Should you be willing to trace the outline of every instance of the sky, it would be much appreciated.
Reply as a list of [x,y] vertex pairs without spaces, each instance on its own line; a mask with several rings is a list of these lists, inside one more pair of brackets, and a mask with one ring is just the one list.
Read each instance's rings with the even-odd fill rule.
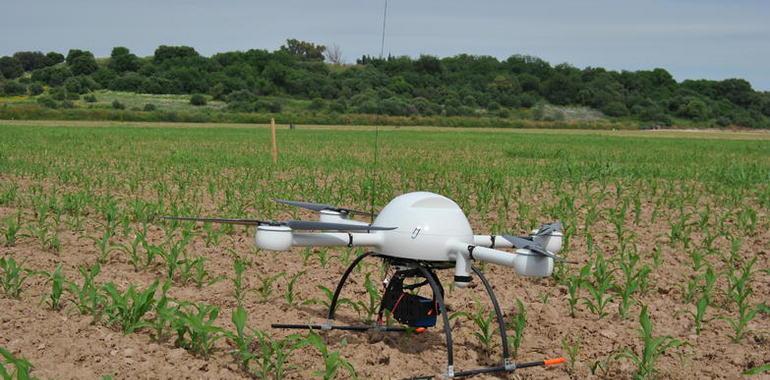
[[[447,56],[463,53],[494,56],[503,59],[514,54],[534,55],[555,64],[566,62],[581,68],[589,66],[620,70],[635,70],[661,67],[672,73],[677,80],[742,78],[748,80],[756,90],[770,91],[770,1],[762,0],[544,0],[533,2],[506,0],[470,1],[388,0],[384,54],[419,56],[423,54]],[[125,46],[140,56],[151,55],[158,45],[188,45],[205,55],[234,50],[262,49],[276,50],[290,37],[340,47],[345,60],[351,63],[364,54],[379,56],[385,0],[293,0],[271,1],[245,0],[122,0],[3,0],[0,9],[0,56],[23,50],[58,51],[64,53],[71,48],[88,49],[98,56],[108,56],[113,46]]]

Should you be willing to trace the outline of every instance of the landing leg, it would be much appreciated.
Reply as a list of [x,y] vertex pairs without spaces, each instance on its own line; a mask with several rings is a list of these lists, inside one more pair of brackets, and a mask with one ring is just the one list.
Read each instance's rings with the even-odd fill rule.
[[447,358],[447,371],[446,376],[450,378],[454,377],[453,356],[453,345],[451,327],[449,323],[449,319],[441,290],[432,274],[421,263],[416,263],[415,265],[422,274],[428,281],[440,310],[443,320],[443,328],[446,336]]
[[330,320],[334,319],[335,315],[336,307],[340,293],[350,274],[361,261],[365,258],[376,254],[373,252],[367,252],[360,255],[355,259],[353,261],[346,270],[340,280],[336,288],[332,299],[330,305],[327,318]]
[[503,364],[507,366],[510,357],[505,322],[494,292],[489,282],[481,271],[476,267],[472,265],[472,269],[482,282],[491,301],[496,315],[502,343],[503,359]]

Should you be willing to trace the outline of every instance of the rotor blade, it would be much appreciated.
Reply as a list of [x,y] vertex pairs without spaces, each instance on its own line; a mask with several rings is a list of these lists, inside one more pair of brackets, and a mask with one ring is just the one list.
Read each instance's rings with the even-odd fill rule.
[[386,227],[367,225],[360,225],[340,223],[334,223],[314,221],[304,221],[290,220],[291,221],[280,222],[295,230],[324,230],[347,231],[376,231],[393,230],[398,227]]
[[563,232],[563,227],[560,221],[556,221],[551,223],[542,224],[538,229],[536,235],[540,236],[553,234],[551,233],[556,232]]
[[515,247],[521,249],[527,249],[538,254],[549,257],[555,260],[563,260],[562,258],[550,252],[541,245],[527,238],[510,235],[502,235],[505,239],[509,241]]
[[347,214],[355,214],[369,216],[377,216],[369,212],[340,207],[337,207],[327,204],[299,201],[286,200],[273,198],[275,199],[272,199],[276,202],[291,206],[303,208],[311,210],[316,211],[328,210],[335,211]]
[[291,206],[303,208],[315,211],[330,210],[334,209],[334,207],[330,205],[326,204],[308,202],[287,200],[279,199],[274,198],[273,200],[276,202]]
[[276,224],[273,222],[250,219],[239,219],[217,218],[210,218],[188,217],[164,216],[161,218],[167,220],[190,221],[200,222],[219,223],[226,224],[249,225],[255,225]]

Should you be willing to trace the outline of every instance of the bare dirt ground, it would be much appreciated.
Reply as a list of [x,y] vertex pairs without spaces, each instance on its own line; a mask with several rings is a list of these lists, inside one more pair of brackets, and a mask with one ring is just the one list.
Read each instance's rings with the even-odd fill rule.
[[[737,341],[731,340],[732,328],[720,317],[734,316],[737,311],[728,296],[729,287],[725,274],[731,242],[721,234],[712,243],[718,253],[706,258],[719,274],[702,333],[695,334],[693,323],[694,304],[683,300],[688,281],[693,277],[689,252],[705,243],[706,235],[694,227],[689,250],[668,241],[676,211],[657,200],[667,197],[661,190],[654,198],[643,197],[638,225],[630,211],[624,224],[634,236],[644,263],[652,266],[654,250],[660,250],[660,263],[650,274],[648,291],[636,295],[627,319],[619,317],[617,295],[606,306],[607,315],[601,319],[580,301],[574,318],[569,315],[567,287],[553,278],[533,279],[518,277],[511,269],[488,264],[484,270],[498,297],[507,321],[516,313],[516,299],[523,301],[528,318],[517,360],[524,362],[567,355],[567,345],[578,346],[574,362],[555,367],[526,369],[507,376],[482,376],[478,378],[563,379],[601,378],[606,379],[633,378],[636,367],[629,361],[617,357],[625,350],[642,352],[638,317],[641,303],[648,306],[656,336],[669,335],[686,343],[661,355],[656,365],[658,379],[740,379],[744,371],[770,362],[770,315],[760,312],[747,326],[747,336]],[[157,341],[146,328],[126,335],[116,328],[77,312],[72,295],[65,292],[63,311],[52,311],[44,302],[52,286],[43,276],[35,275],[24,286],[19,300],[0,296],[0,346],[32,362],[34,376],[46,379],[89,379],[110,376],[117,379],[227,379],[254,378],[240,368],[231,354],[234,345],[227,339],[219,339],[211,356],[203,357],[176,346],[173,337]],[[318,286],[333,288],[346,267],[345,262],[361,251],[330,249],[328,264],[321,263],[323,251],[315,248],[304,263],[301,248],[286,252],[259,251],[253,247],[253,229],[239,228],[207,247],[203,227],[198,226],[187,250],[193,256],[206,258],[205,267],[214,283],[202,286],[175,281],[168,294],[175,299],[209,304],[221,308],[216,324],[229,331],[235,328],[229,317],[237,305],[234,295],[233,261],[236,256],[247,260],[246,288],[258,289],[265,277],[283,273],[267,296],[253,290],[246,293],[243,305],[248,312],[248,326],[282,338],[295,331],[271,330],[270,323],[324,323],[327,309],[318,302],[325,297]],[[440,325],[418,335],[338,332],[323,333],[326,343],[354,365],[359,379],[399,379],[420,375],[437,376],[447,371],[444,338]],[[60,264],[68,281],[81,282],[78,267],[93,265],[99,253],[91,238],[102,235],[101,216],[92,211],[86,215],[83,230],[68,228],[67,215],[57,231],[62,247],[57,252],[43,247],[38,238],[22,235],[14,246],[0,245],[0,257],[12,257],[29,269],[51,272]],[[740,262],[756,257],[749,304],[770,303],[770,234],[767,210],[751,201],[759,226],[754,234],[741,235]],[[487,356],[473,333],[478,331],[471,321],[461,317],[452,320],[456,371],[499,363],[501,352],[499,342]],[[144,288],[167,274],[159,261],[136,272],[125,253],[116,249],[102,266],[96,283],[114,282],[121,290],[132,284]],[[483,287],[477,278],[468,289],[451,289],[452,270],[439,272],[451,313],[489,307]],[[582,228],[587,217],[584,196],[598,190],[592,185],[588,191],[576,192],[577,228],[569,249],[569,273],[575,273],[590,260],[587,238]],[[611,260],[616,254],[617,238],[607,213],[620,207],[613,196],[606,197],[597,207],[605,211],[590,230],[594,242]],[[318,351],[307,346],[290,354],[287,379],[318,378],[324,364]],[[37,180],[0,173],[0,185],[16,184],[20,195],[77,191],[54,183],[54,179]],[[365,301],[364,274],[370,272],[376,283],[382,279],[379,262],[373,258],[352,275],[342,295],[356,301]],[[688,207],[695,219],[699,210],[708,207],[714,215],[728,215],[729,219],[708,222],[715,231],[719,222],[736,231],[732,210],[707,195]],[[466,210],[476,234],[488,233],[500,201],[494,201],[483,218],[476,210]],[[525,203],[535,205],[559,204],[548,185],[540,183],[537,192],[525,192]],[[26,224],[31,225],[35,211],[27,207],[0,206],[0,221],[22,214]],[[111,193],[125,202],[132,196],[151,198],[155,190],[149,185],[127,196],[129,185],[121,183]],[[280,207],[275,219],[317,219],[317,214]],[[206,215],[224,215],[219,202],[202,194],[199,207]],[[336,312],[340,323],[360,323],[362,316],[345,304]],[[113,244],[130,244],[138,225],[132,223],[126,231],[119,226]],[[166,238],[161,221],[150,224],[147,240],[159,244]],[[304,271],[295,288],[297,302],[292,306],[284,299],[291,276]],[[237,177],[237,169],[224,168],[219,175]],[[540,221],[546,221],[541,209],[533,211]],[[323,181],[342,180],[339,176],[316,181],[320,187]],[[479,194],[465,194],[474,205]],[[604,192],[615,195],[616,189],[610,185]],[[512,221],[522,212],[514,207]],[[102,165],[119,165],[118,159]],[[395,179],[400,173],[388,173]]]

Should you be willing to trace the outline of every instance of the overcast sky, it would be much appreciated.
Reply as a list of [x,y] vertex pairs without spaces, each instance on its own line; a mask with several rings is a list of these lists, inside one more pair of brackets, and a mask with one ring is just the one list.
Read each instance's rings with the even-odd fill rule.
[[[385,54],[417,56],[422,53],[443,56],[465,53],[489,55],[504,58],[517,53],[538,56],[554,64],[568,62],[578,67],[593,66],[631,70],[661,67],[670,71],[677,80],[692,78],[720,79],[738,77],[748,79],[756,89],[770,90],[770,0],[646,0],[634,1],[612,0],[557,0],[520,3],[511,0],[479,1],[389,0],[385,48]],[[346,61],[353,62],[363,54],[379,55],[384,0],[284,0],[271,2],[250,0],[121,0],[2,0],[0,7],[0,55],[7,55],[19,50],[66,51],[71,48],[89,49],[99,56],[107,56],[113,46],[124,45],[139,55],[150,55],[159,44],[181,44],[193,46],[203,54],[254,48],[275,50],[289,37],[340,46]]]

